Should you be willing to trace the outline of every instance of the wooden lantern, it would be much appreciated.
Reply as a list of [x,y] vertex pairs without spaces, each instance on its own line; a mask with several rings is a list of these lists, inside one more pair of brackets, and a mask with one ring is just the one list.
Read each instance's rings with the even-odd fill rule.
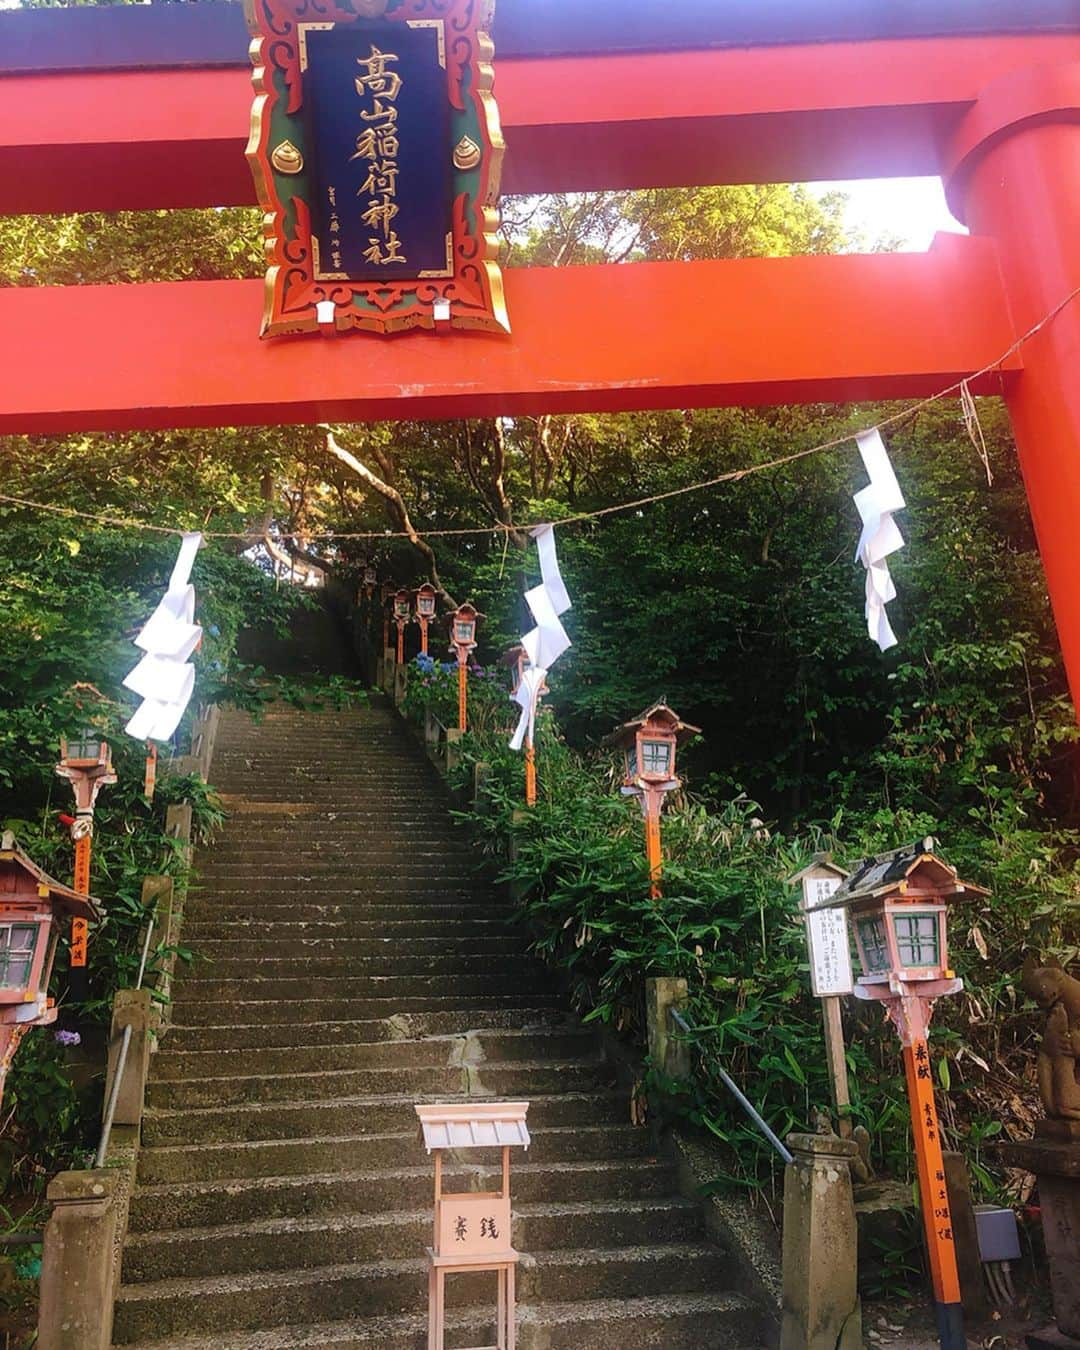
[[828,907],[843,907],[850,915],[862,972],[854,990],[858,998],[882,1000],[919,993],[931,998],[958,991],[961,986],[948,963],[947,905],[959,899],[988,894],[984,888],[958,880],[955,870],[934,853],[935,841],[928,837],[909,846],[858,862],[851,874],[829,898]]
[[94,731],[88,728],[77,738],[60,738],[60,760],[56,767],[56,773],[70,782],[75,796],[77,816],[91,815],[100,787],[116,782],[111,760],[110,746]]
[[423,583],[416,592],[416,613],[421,633],[421,654],[426,655],[428,651],[428,636],[429,624],[436,614],[437,590],[431,583]]
[[622,749],[625,757],[626,786],[640,788],[650,787],[671,790],[680,786],[676,773],[676,752],[679,745],[700,733],[700,729],[682,721],[672,709],[662,702],[654,705],[637,717],[617,728],[607,740]]
[[436,612],[437,590],[431,583],[423,583],[416,592],[416,613],[421,620],[429,621],[435,617]]
[[[473,1101],[456,1104],[415,1106],[427,1150],[434,1153],[434,1222],[433,1245],[429,1252],[429,1327],[428,1350],[445,1350],[445,1275],[473,1271],[494,1271],[498,1277],[496,1350],[515,1350],[515,1273],[519,1255],[511,1244],[510,1151],[514,1147],[529,1148],[530,1138],[526,1122],[528,1103],[484,1103]],[[445,1193],[442,1188],[443,1151],[498,1147],[502,1156],[502,1183],[499,1191],[487,1192]]]
[[457,652],[459,661],[464,661],[469,653],[476,645],[476,630],[478,621],[483,617],[469,602],[460,605],[451,617],[451,643]]
[[857,998],[882,1002],[901,1040],[912,1124],[922,1212],[942,1350],[958,1350],[966,1344],[953,1230],[945,1179],[940,1126],[934,1098],[932,1063],[927,1038],[934,1002],[938,997],[959,992],[963,986],[948,965],[946,906],[962,898],[986,896],[986,889],[957,879],[956,871],[934,852],[936,842],[928,836],[911,845],[860,861],[825,904],[845,908],[851,916],[862,973],[853,990]]
[[48,996],[48,986],[63,919],[70,917],[88,921],[100,913],[93,901],[48,876],[18,847],[9,831],[0,838],[0,1097],[5,1074],[23,1035],[30,1026],[52,1024],[58,1012]]
[[665,704],[660,702],[618,728],[607,738],[607,742],[623,750],[625,765],[623,793],[640,799],[646,826],[646,845],[650,875],[650,893],[653,899],[659,898],[662,861],[660,834],[660,814],[663,800],[667,793],[682,786],[675,772],[677,746],[699,733],[700,729],[684,722]]
[[450,617],[451,650],[456,652],[458,667],[458,683],[459,705],[458,728],[463,734],[467,728],[467,665],[469,653],[476,647],[476,631],[478,622],[485,617],[476,610],[474,606],[467,602],[460,606]]

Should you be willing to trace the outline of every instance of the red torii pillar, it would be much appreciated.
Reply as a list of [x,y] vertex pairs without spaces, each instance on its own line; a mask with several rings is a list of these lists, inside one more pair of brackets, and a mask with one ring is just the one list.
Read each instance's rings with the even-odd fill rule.
[[[988,86],[964,117],[945,150],[943,174],[951,209],[974,233],[992,237],[997,242],[1002,277],[1018,334],[1027,331],[1080,284],[1080,63],[1020,70]],[[1074,703],[1080,715],[1080,297],[1023,347],[1023,372],[1004,390]]]

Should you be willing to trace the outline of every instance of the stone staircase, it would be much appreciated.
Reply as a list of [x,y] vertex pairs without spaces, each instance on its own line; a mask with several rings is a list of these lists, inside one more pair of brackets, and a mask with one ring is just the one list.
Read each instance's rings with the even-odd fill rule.
[[[530,957],[461,831],[453,826],[442,784],[388,707],[375,698],[371,707],[345,713],[273,710],[259,726],[238,713],[225,714],[213,772],[232,815],[218,843],[199,854],[200,887],[189,900],[184,939],[199,957],[175,984],[174,1024],[154,1059],[113,1344],[246,1350],[283,1348],[413,1350],[426,1345],[426,1246],[430,1241],[432,1168],[418,1137],[413,1102],[480,1094],[529,1099],[533,1147],[514,1158],[515,1244],[524,1255],[519,1273],[519,1344],[523,1350],[751,1347],[763,1344],[760,1313],[749,1298],[725,1287],[728,1262],[704,1237],[698,1206],[678,1196],[671,1168],[649,1156],[649,1134],[630,1126],[626,1095],[616,1092],[596,1038],[566,1014],[545,970]],[[493,1276],[451,1278],[448,1347],[492,1342]],[[448,1187],[483,1190],[495,1185],[496,1170],[473,1155],[449,1166]]]

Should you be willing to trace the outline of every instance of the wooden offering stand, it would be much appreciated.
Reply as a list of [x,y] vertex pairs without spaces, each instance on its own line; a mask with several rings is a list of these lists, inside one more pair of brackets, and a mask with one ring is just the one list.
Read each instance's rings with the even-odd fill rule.
[[[434,1153],[434,1245],[429,1251],[429,1323],[428,1350],[445,1350],[445,1282],[447,1273],[494,1270],[498,1277],[496,1345],[474,1350],[515,1350],[515,1277],[518,1254],[511,1245],[510,1148],[517,1146],[529,1148],[530,1138],[525,1120],[529,1103],[485,1103],[475,1101],[455,1104],[415,1106],[427,1150]],[[445,1194],[442,1188],[443,1151],[499,1147],[502,1152],[502,1183],[500,1191]]]

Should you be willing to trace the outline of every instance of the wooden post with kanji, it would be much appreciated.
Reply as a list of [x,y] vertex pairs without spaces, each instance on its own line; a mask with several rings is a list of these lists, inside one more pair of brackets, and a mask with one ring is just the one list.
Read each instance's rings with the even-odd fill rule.
[[[425,1145],[434,1155],[434,1221],[433,1246],[429,1250],[429,1317],[428,1350],[445,1350],[445,1283],[447,1274],[488,1271],[497,1274],[496,1350],[516,1350],[515,1279],[519,1255],[511,1244],[510,1148],[529,1147],[530,1139],[526,1123],[528,1103],[471,1102],[415,1106]],[[496,1192],[445,1193],[442,1188],[444,1150],[499,1148],[501,1152],[501,1188]]]
[[837,1116],[839,1136],[848,1139],[852,1134],[851,1109],[840,996],[852,994],[853,982],[847,919],[843,910],[827,907],[826,903],[847,876],[846,870],[836,865],[828,854],[815,854],[809,865],[788,879],[789,884],[801,883],[803,912],[809,953],[812,993],[821,1000],[826,1055],[833,1105]]
[[934,853],[935,841],[927,836],[912,845],[860,861],[826,902],[826,907],[842,907],[851,913],[862,973],[853,991],[859,999],[882,1002],[901,1040],[911,1115],[921,1205],[941,1350],[964,1350],[966,1343],[954,1236],[943,1163],[940,1127],[934,1100],[932,1069],[927,1039],[935,999],[961,991],[963,985],[948,966],[946,906],[968,896],[985,897],[984,888],[958,880],[955,870]]

